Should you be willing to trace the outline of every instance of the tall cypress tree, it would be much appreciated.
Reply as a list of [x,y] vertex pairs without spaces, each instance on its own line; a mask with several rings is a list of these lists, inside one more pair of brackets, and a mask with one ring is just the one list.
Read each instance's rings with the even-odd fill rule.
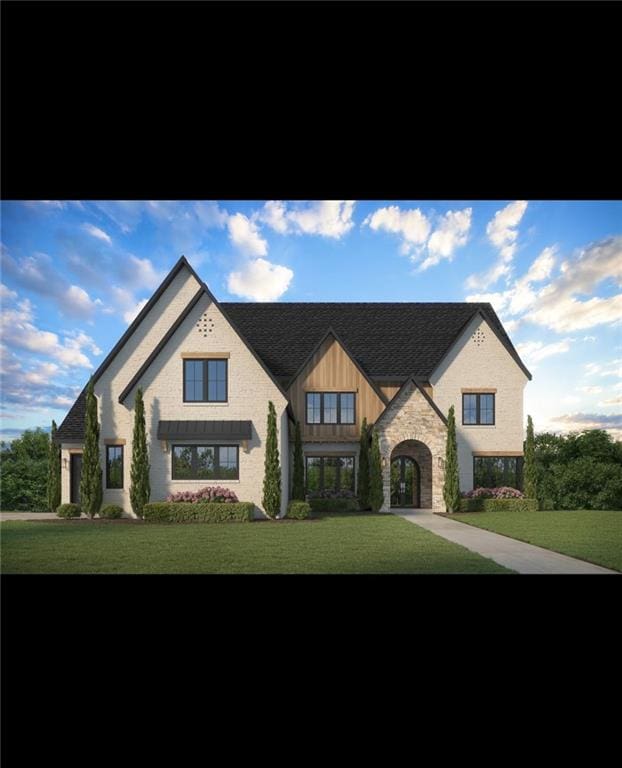
[[146,437],[145,417],[143,395],[142,388],[137,388],[134,411],[134,419],[132,449],[132,460],[130,474],[130,500],[132,508],[138,518],[143,518],[143,507],[149,502],[150,494],[150,482],[149,475],[150,469]]
[[449,410],[448,417],[446,447],[445,470],[445,479],[443,489],[443,496],[447,512],[451,513],[459,511],[460,506],[459,474],[454,406],[452,405]]
[[524,493],[527,498],[537,498],[537,472],[535,458],[535,442],[532,418],[528,414],[527,425],[527,430],[524,454]]
[[83,511],[92,519],[99,511],[102,501],[102,472],[100,460],[99,435],[100,431],[98,421],[97,400],[94,394],[94,386],[91,378],[87,387],[86,395],[85,434],[83,450],[80,486],[80,503]]
[[47,507],[50,512],[55,512],[61,501],[61,449],[60,444],[55,443],[55,438],[57,431],[57,424],[52,420],[48,457],[47,494]]
[[304,479],[304,462],[301,437],[300,423],[296,420],[295,429],[293,461],[292,490],[292,500],[304,500],[305,496]]
[[269,401],[268,407],[267,430],[265,457],[265,473],[264,477],[262,503],[266,514],[273,518],[277,517],[280,511],[281,495],[281,473],[279,461],[279,454],[277,441],[276,414],[273,402]]
[[382,469],[378,434],[374,428],[369,461],[369,503],[373,512],[378,512],[382,507],[384,500],[384,495]]
[[369,495],[370,497],[370,481],[369,458],[369,437],[367,429],[367,421],[365,416],[361,425],[360,442],[358,473],[358,481],[357,485],[358,489],[359,505],[361,510],[365,510],[369,508],[370,504]]

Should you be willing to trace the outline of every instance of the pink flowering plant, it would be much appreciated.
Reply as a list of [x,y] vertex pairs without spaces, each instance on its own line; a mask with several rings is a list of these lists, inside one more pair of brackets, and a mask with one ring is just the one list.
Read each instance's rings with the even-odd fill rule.
[[205,502],[238,503],[238,498],[234,492],[226,488],[219,486],[208,486],[196,491],[182,491],[168,495],[166,501],[169,502],[188,502],[192,503]]
[[461,494],[462,498],[494,498],[498,499],[509,498],[524,498],[524,494],[515,488],[507,487],[485,488],[479,487],[475,489]]

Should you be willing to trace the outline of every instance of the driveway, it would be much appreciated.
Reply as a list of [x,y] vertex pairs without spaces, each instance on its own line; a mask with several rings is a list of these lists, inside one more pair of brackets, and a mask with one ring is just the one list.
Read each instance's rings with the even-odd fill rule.
[[615,571],[539,547],[434,514],[432,510],[416,509],[392,509],[393,513],[452,542],[459,544],[473,551],[521,574],[617,574]]

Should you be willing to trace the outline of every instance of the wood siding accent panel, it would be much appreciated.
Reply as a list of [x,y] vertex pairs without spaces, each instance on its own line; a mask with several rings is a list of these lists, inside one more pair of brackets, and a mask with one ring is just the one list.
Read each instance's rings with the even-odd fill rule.
[[[373,423],[384,410],[385,405],[350,358],[339,342],[330,336],[321,345],[289,389],[288,394],[295,418],[300,422],[302,439],[327,442],[345,440],[355,440],[359,437],[362,419],[366,416],[368,423]],[[355,423],[351,425],[329,424],[306,424],[305,412],[306,404],[306,392],[331,392],[329,391],[356,392]]]

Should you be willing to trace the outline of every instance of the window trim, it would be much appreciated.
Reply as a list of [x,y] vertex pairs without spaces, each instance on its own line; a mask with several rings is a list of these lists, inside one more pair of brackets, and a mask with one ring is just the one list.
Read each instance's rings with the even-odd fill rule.
[[[356,401],[356,392],[351,390],[345,391],[305,391],[305,424],[309,426],[321,426],[319,425],[334,426],[342,425],[345,426],[353,426],[357,424]],[[324,397],[326,394],[333,395],[337,395],[337,422],[325,422],[324,417]],[[308,395],[320,395],[320,422],[312,422],[308,421]],[[353,421],[344,423],[341,419],[341,395],[353,395]]]
[[[124,490],[124,457],[125,449],[124,445],[118,444],[108,444],[105,446],[106,470],[106,490]],[[121,484],[119,487],[110,485],[110,475],[109,450],[112,448],[121,448]]]
[[[478,392],[462,392],[462,425],[470,427],[475,426],[496,426],[496,393],[488,391],[480,391]],[[481,410],[480,399],[482,395],[491,396],[492,398],[492,422],[481,422]],[[465,422],[465,397],[476,397],[476,422]]]
[[356,486],[356,456],[353,454],[326,454],[324,455],[305,455],[305,470],[304,481],[305,493],[309,493],[307,483],[308,459],[319,460],[320,475],[319,476],[319,491],[324,490],[324,463],[325,459],[352,459],[352,486],[345,489],[341,487],[341,466],[336,466],[336,491],[347,490],[355,492]]
[[[187,358],[186,356],[182,360],[183,375],[182,390],[183,403],[195,404],[202,403],[228,403],[228,384],[229,376],[228,372],[229,364],[229,357],[223,357]],[[190,400],[186,398],[186,364],[189,362],[195,363],[200,362],[203,364],[203,400],[198,400],[192,399]],[[208,376],[209,366],[209,362],[217,362],[225,362],[225,398],[222,400],[208,399],[209,387],[209,380]]]
[[[205,444],[173,443],[171,446],[171,480],[185,481],[196,480],[204,481],[207,483],[217,481],[223,482],[232,481],[238,481],[240,478],[240,463],[239,458],[240,452],[238,444]],[[193,473],[191,477],[177,477],[175,474],[175,448],[189,448],[193,449],[202,448],[212,448],[214,451],[214,466],[215,472],[220,467],[219,458],[219,448],[236,448],[236,464],[237,472],[235,477],[223,477],[203,478],[197,477],[197,450],[192,450],[191,466]]]

